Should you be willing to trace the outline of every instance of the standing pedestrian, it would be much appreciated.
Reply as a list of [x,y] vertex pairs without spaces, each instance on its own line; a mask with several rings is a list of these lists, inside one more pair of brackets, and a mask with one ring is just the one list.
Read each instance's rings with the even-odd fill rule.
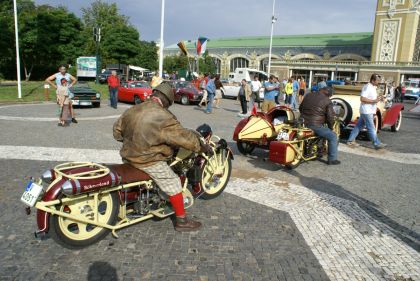
[[373,142],[375,149],[381,149],[387,146],[379,141],[376,133],[376,129],[374,123],[374,116],[377,110],[377,103],[381,100],[378,96],[377,91],[377,87],[381,79],[381,76],[377,74],[373,74],[370,79],[370,82],[363,87],[361,94],[360,116],[356,125],[353,129],[346,143],[350,146],[355,146],[355,140],[359,133],[362,128],[367,127],[368,135],[371,141]]
[[239,113],[238,116],[246,116],[247,114],[247,102],[249,101],[251,94],[251,88],[250,86],[245,79],[242,79],[241,84],[238,95],[238,100],[240,101],[241,105],[242,113]]
[[253,81],[251,81],[251,91],[252,91],[250,99],[250,108],[253,108],[255,103],[259,104],[258,105],[258,109],[261,109],[260,102],[260,96],[259,92],[262,87],[261,81],[260,83],[258,75],[255,75]]
[[113,70],[107,80],[110,98],[110,106],[114,108],[115,109],[117,109],[118,99],[118,88],[120,84],[120,81],[115,70]]
[[214,81],[216,79],[211,75],[206,86],[207,96],[207,101],[208,99],[207,105],[207,109],[206,107],[205,113],[208,114],[212,113],[213,102],[214,100],[216,89]]
[[215,98],[215,108],[220,108],[220,102],[223,96],[222,93],[223,84],[222,83],[220,80],[220,75],[215,75],[215,81],[214,79],[216,89]]
[[299,82],[294,79],[296,78],[292,78],[293,88],[293,92],[291,104],[292,106],[292,108],[295,112],[298,108],[297,103],[297,96],[299,88]]
[[276,86],[275,92],[276,91],[275,97],[275,101],[276,105],[279,105],[280,104],[279,100],[280,90],[280,85],[278,77],[274,77],[274,81]]
[[261,107],[261,110],[266,113],[270,110],[276,106],[275,100],[276,90],[276,85],[274,81],[274,75],[270,75],[268,81],[264,83],[264,89],[265,87],[264,96],[264,100]]
[[306,82],[304,78],[302,77],[300,78],[299,89],[299,97],[298,95],[299,100],[299,104],[301,104],[303,100],[304,96],[306,92]]
[[402,84],[400,83],[395,89],[394,102],[402,102],[401,96],[402,88]]
[[[65,78],[69,84],[68,83],[68,88],[70,88],[75,84],[77,83],[77,79],[73,76],[68,73],[67,74],[67,69],[66,65],[60,65],[59,68],[59,72],[52,75],[48,77],[45,81],[51,85],[52,85],[56,90],[60,84],[61,86],[61,79]],[[73,104],[70,98],[70,100],[69,100],[70,106],[69,104],[71,119],[72,117],[71,122],[74,123],[78,123],[74,116]],[[71,98],[71,92],[69,97]]]
[[56,95],[57,99],[57,103],[59,106],[59,121],[58,126],[62,126],[64,127],[69,126],[70,114],[70,101],[69,96],[70,92],[68,88],[68,82],[66,78],[62,78],[61,81],[61,85],[58,85],[57,88]]
[[318,90],[323,89],[321,88],[327,87],[327,85],[325,79],[326,78],[321,78],[321,80],[318,84],[317,87],[318,85]]
[[286,96],[285,101],[285,105],[290,107],[292,103],[293,89],[293,83],[291,78],[289,78],[288,81],[285,86],[285,90]]

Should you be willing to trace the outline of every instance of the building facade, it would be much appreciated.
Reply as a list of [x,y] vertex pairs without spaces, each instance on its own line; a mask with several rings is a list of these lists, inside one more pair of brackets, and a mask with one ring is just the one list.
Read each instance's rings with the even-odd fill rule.
[[[332,80],[337,79],[346,79],[364,81],[368,80],[372,72],[380,73],[388,81],[399,82],[407,78],[414,77],[420,78],[420,25],[419,21],[420,9],[420,0],[378,0],[374,28],[374,32],[330,34],[273,36],[273,42],[271,72],[281,78],[293,76],[303,76],[310,83],[318,77],[327,77]],[[224,79],[238,67],[247,67],[267,71],[269,52],[269,36],[259,36],[257,37],[225,38],[210,40],[207,44],[207,50],[217,66],[217,71]],[[176,55],[180,53],[178,48],[175,44],[165,48],[165,55]],[[195,42],[186,40],[185,44],[190,54],[195,54]]]

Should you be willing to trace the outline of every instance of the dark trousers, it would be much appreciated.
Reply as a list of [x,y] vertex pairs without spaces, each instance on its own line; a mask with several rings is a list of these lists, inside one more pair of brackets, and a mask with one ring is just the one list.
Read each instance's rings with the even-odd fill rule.
[[110,100],[111,106],[115,108],[117,107],[118,99],[118,89],[116,86],[115,88],[111,87],[109,88],[110,96]]
[[244,95],[239,95],[239,99],[241,104],[242,112],[242,114],[247,114],[247,103],[246,99]]

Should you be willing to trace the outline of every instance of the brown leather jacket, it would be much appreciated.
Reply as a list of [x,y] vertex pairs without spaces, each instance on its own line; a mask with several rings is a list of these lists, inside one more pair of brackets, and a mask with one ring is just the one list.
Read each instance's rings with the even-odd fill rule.
[[127,162],[138,168],[150,166],[159,161],[166,161],[173,153],[173,147],[181,147],[195,152],[199,152],[201,148],[199,138],[193,131],[183,128],[179,122],[173,114],[154,101],[149,100],[139,105],[136,105],[124,112],[122,116],[116,121],[113,127],[113,133],[115,140],[123,142],[120,154],[124,162]]
[[299,107],[300,112],[302,117],[304,118],[304,122],[306,126],[313,126],[318,127],[323,126],[326,122],[331,130],[334,124],[335,114],[332,103],[328,96],[322,93],[316,92],[318,93],[311,93],[306,95]]

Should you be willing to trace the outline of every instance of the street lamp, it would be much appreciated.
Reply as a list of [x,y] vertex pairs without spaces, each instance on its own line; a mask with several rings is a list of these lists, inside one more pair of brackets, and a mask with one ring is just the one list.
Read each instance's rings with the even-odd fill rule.
[[277,20],[277,19],[274,14],[275,10],[275,0],[273,0],[273,9],[271,21],[271,29],[270,42],[269,53],[268,70],[268,75],[270,75],[271,70],[271,66],[272,50],[273,32],[274,28],[274,24]]
[[17,11],[17,7],[16,0],[13,0],[14,8],[14,15],[15,31],[16,51],[16,62],[17,70],[18,90],[18,98],[20,99],[22,98],[21,83],[20,63],[19,46],[18,26]]
[[164,16],[165,0],[162,0],[161,17],[161,25],[160,36],[160,40],[159,49],[160,47],[159,54],[159,77],[163,78],[163,55],[164,41],[163,37],[164,33]]

